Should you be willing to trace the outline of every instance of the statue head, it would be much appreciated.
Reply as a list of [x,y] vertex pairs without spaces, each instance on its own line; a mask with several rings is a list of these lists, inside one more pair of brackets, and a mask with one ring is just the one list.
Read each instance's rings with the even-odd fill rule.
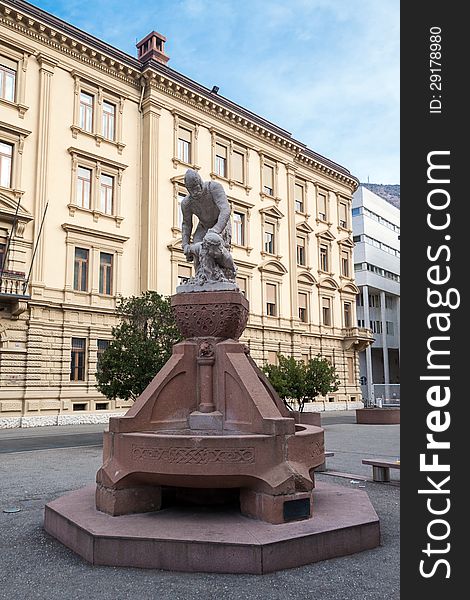
[[197,171],[191,169],[187,169],[184,179],[185,186],[187,189],[190,195],[197,198],[201,195],[203,187],[203,182],[201,177]]
[[208,247],[222,247],[224,243],[222,237],[218,234],[212,231],[208,231],[205,236],[202,243]]
[[214,232],[208,232],[205,236],[202,243],[203,248],[209,255],[214,256],[221,254],[224,247],[224,242],[221,236]]

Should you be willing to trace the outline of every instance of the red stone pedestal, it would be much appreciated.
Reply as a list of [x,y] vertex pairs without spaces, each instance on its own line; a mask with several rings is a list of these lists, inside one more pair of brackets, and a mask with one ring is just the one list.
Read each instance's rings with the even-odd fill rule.
[[171,299],[177,322],[186,339],[174,347],[172,356],[124,417],[111,417],[108,432],[104,433],[103,465],[98,472],[96,489],[78,490],[46,505],[44,529],[93,564],[210,572],[263,573],[360,551],[379,545],[379,522],[366,494],[341,487],[324,485],[314,494],[314,469],[324,463],[324,432],[320,426],[296,424],[267,379],[248,354],[248,349],[236,340],[246,326],[249,305],[242,294],[230,291],[177,294]]
[[178,294],[171,299],[177,322],[187,339],[174,347],[173,355],[124,417],[110,418],[109,432],[105,433],[104,462],[97,475],[96,505],[99,510],[114,515],[158,510],[161,488],[219,489],[234,488],[240,491],[242,513],[272,523],[278,523],[310,517],[312,509],[305,506],[305,497],[311,504],[311,492],[314,486],[313,469],[324,462],[323,430],[319,427],[296,424],[263,374],[251,359],[245,346],[228,335],[239,336],[245,327],[248,314],[248,303],[242,294],[235,292],[202,292]]

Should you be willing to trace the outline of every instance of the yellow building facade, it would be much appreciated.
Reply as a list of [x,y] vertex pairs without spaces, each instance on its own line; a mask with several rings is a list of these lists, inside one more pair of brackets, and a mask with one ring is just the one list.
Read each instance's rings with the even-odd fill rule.
[[238,283],[250,302],[250,320],[243,337],[257,363],[275,360],[278,351],[302,359],[321,354],[335,363],[341,380],[340,389],[322,402],[360,402],[358,351],[371,340],[367,330],[357,329],[352,251],[351,197],[359,182],[343,167],[315,153],[284,130],[170,69],[164,49],[165,37],[153,32],[138,44],[138,57],[131,57],[43,11],[20,1],[0,1],[0,424],[14,427],[27,418],[38,423],[57,422],[57,415],[82,417],[124,410],[129,403],[109,401],[96,391],[95,376],[98,357],[111,337],[117,299],[150,290],[171,296],[181,279],[191,274],[181,248],[180,202],[185,193],[183,178],[188,167],[198,170],[203,179],[220,181],[231,204],[233,255],[238,268]]

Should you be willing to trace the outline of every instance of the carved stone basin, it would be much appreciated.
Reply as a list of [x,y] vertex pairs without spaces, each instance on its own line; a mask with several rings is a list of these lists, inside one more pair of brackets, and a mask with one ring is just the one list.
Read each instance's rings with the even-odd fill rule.
[[171,299],[171,306],[178,326],[184,338],[189,339],[199,337],[209,337],[238,339],[241,335],[246,326],[249,313],[249,305],[244,295],[238,292],[220,291],[218,292],[193,292],[174,295]]

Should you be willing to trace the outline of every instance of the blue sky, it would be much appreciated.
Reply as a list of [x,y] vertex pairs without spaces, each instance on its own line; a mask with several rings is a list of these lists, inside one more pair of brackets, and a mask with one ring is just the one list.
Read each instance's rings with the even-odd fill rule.
[[207,87],[218,85],[220,94],[277,124],[314,150],[343,165],[363,182],[399,184],[399,0],[142,0],[138,2],[119,0],[34,0],[34,4],[132,55],[136,55],[135,43],[154,29],[167,37],[166,51],[170,58],[169,66]]

